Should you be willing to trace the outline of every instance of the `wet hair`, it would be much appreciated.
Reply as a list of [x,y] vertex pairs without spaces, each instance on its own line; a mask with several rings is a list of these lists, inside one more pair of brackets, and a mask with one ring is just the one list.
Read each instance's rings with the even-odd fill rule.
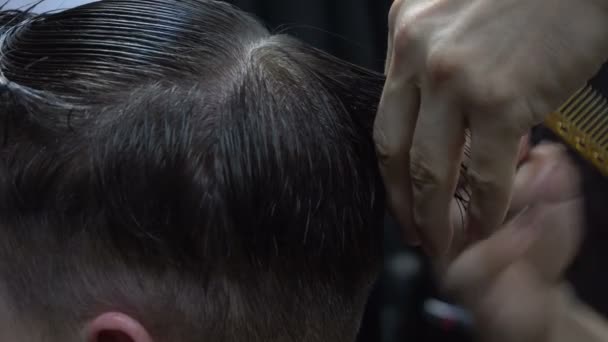
[[383,194],[371,137],[372,123],[383,85],[383,77],[331,57],[288,36],[272,34],[254,18],[225,3],[206,0],[104,0],[61,12],[35,15],[26,10],[0,12],[0,235],[0,286],[15,315],[41,324],[50,340],[66,340],[84,322],[109,309],[128,313],[144,324],[158,341],[353,341],[370,287],[381,267]]

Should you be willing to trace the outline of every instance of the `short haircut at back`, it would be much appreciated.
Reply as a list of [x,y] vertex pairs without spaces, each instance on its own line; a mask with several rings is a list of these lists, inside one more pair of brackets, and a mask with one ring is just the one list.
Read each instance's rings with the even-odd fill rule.
[[272,34],[254,18],[225,3],[206,0],[105,0],[61,12],[35,15],[23,10],[0,12],[0,134],[0,288],[14,318],[36,324],[39,335],[50,341],[76,341],[75,328],[104,310],[119,310],[135,317],[147,327],[158,341],[354,341],[368,292],[381,266],[383,201],[384,195],[376,165],[371,129],[384,78],[331,57],[288,36]]

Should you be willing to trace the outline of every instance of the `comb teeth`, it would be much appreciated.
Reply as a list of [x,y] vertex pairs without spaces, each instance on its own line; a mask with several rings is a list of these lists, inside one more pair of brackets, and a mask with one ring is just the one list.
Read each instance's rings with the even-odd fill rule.
[[546,126],[559,136],[569,145],[573,148],[583,157],[593,164],[603,175],[608,176],[608,99],[590,85],[588,85],[578,91],[567,101],[562,106],[559,110],[551,114],[545,122]]

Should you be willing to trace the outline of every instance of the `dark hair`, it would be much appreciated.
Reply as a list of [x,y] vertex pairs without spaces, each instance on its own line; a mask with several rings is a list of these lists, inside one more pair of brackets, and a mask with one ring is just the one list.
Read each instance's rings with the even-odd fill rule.
[[34,15],[23,12],[2,12],[1,78],[8,89],[0,95],[2,144],[0,167],[0,279],[16,312],[46,324],[53,336],[105,310],[122,310],[142,321],[160,341],[353,341],[368,291],[381,265],[383,192],[377,171],[371,129],[383,82],[383,77],[340,61],[284,35],[272,35],[252,17],[224,3],[204,0],[106,0],[54,14]]

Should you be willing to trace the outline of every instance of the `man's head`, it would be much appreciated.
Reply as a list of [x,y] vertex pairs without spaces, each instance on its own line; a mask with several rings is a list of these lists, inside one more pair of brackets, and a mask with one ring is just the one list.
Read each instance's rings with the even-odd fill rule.
[[283,341],[353,341],[368,291],[380,267],[383,201],[370,131],[382,84],[382,78],[329,57],[289,37],[273,35],[251,17],[224,3],[202,0],[107,0],[59,13],[39,16],[16,12],[1,13],[0,98],[2,143],[0,162],[0,338],[13,341]]

